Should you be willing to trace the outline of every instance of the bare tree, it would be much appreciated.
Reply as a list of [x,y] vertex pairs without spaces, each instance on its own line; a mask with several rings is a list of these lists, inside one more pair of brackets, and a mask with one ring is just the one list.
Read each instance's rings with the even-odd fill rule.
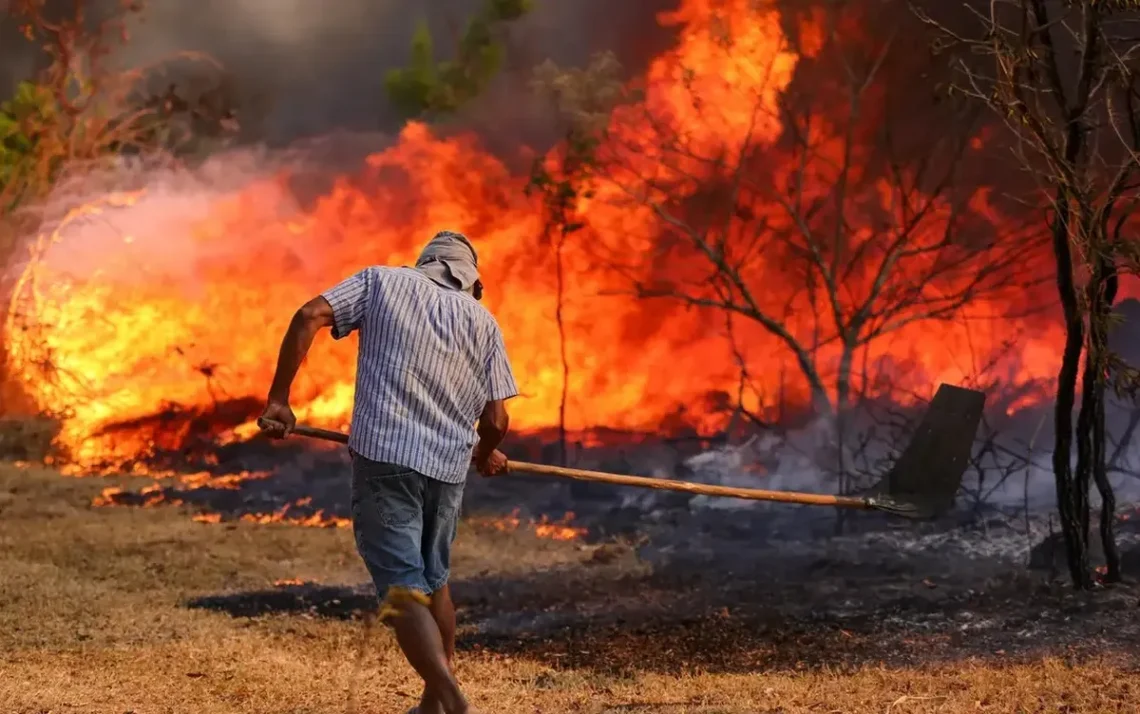
[[[815,37],[769,51],[767,66],[742,47],[741,60],[718,79],[705,69],[683,68],[689,79],[665,100],[649,86],[644,100],[624,103],[612,113],[595,157],[594,200],[612,202],[651,227],[657,236],[647,250],[605,252],[608,236],[619,232],[599,226],[600,255],[628,279],[638,297],[669,300],[736,316],[771,336],[791,356],[805,380],[816,413],[834,419],[839,443],[843,443],[844,417],[862,385],[859,370],[877,341],[917,322],[957,319],[973,302],[1009,290],[1015,263],[1025,260],[1032,235],[998,230],[976,212],[982,197],[974,183],[958,180],[974,126],[968,113],[948,124],[955,132],[932,126],[915,153],[912,121],[887,112],[878,77],[896,41],[847,43],[841,31],[846,4],[837,3]],[[787,79],[786,66],[792,51],[818,66],[818,75],[840,79],[798,86]],[[565,81],[553,85],[571,99],[585,93],[580,83]],[[733,58],[732,32],[713,39]]]
[[568,463],[566,417],[570,368],[567,353],[567,336],[563,311],[565,300],[565,277],[564,254],[567,239],[583,227],[583,217],[578,214],[577,207],[582,200],[590,198],[599,133],[604,129],[606,117],[620,91],[620,84],[613,80],[617,66],[611,55],[603,55],[584,70],[562,71],[550,60],[536,68],[534,88],[564,108],[574,106],[574,114],[567,117],[564,141],[549,155],[536,159],[526,191],[542,198],[544,214],[544,241],[553,244],[556,270],[556,304],[555,319],[558,330],[562,378],[559,412],[560,456],[563,466]]
[[[973,29],[956,27],[917,8],[921,17],[939,29],[959,72],[956,87],[1001,118],[1010,137],[1014,157],[1033,179],[1039,207],[1046,216],[1056,265],[1056,281],[1067,335],[1057,384],[1053,468],[1070,573],[1075,586],[1088,588],[1094,584],[1087,560],[1091,482],[1095,482],[1101,497],[1100,529],[1109,581],[1119,580],[1120,566],[1113,533],[1115,498],[1107,476],[1104,409],[1107,375],[1114,374],[1118,389],[1130,388],[1134,374],[1107,349],[1110,314],[1121,271],[1133,269],[1136,254],[1123,235],[1136,207],[1140,160],[1140,51],[1134,2],[1051,2],[1047,0],[993,0],[984,7],[970,2],[964,7],[973,20]],[[1082,353],[1085,358],[1079,415],[1073,422]],[[1072,457],[1074,433],[1077,439],[1075,468]]]

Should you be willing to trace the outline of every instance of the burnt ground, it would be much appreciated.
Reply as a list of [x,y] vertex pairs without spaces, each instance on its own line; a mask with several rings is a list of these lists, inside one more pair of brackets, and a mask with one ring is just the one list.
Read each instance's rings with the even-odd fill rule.
[[[454,591],[463,625],[459,648],[532,658],[554,666],[596,670],[611,677],[629,669],[673,674],[694,670],[735,673],[809,667],[904,666],[974,658],[1012,660],[1058,657],[1120,656],[1140,663],[1140,589],[1128,583],[1090,593],[1075,593],[1061,581],[987,551],[1010,534],[964,530],[921,536],[905,531],[833,538],[824,543],[806,541],[735,547],[677,548],[668,556],[657,548],[653,534],[643,546],[612,544],[583,549],[581,561],[517,575],[482,574],[455,578]],[[294,612],[319,617],[354,618],[376,606],[371,588],[298,585],[279,589],[211,596],[189,603],[242,617]],[[1140,551],[1128,550],[1126,569],[1140,569]]]
[[[524,518],[575,512],[574,524],[590,530],[580,542],[564,544],[578,554],[549,567],[521,572],[478,561],[457,567],[453,585],[462,624],[459,647],[533,659],[558,667],[592,670],[614,677],[630,671],[749,673],[767,669],[925,664],[972,658],[1012,661],[1052,656],[1067,659],[1109,655],[1140,664],[1140,587],[1127,583],[1078,594],[1069,589],[1059,555],[1037,547],[1030,569],[1030,548],[1049,536],[1049,518],[971,509],[932,523],[910,523],[862,513],[849,516],[846,535],[835,535],[835,513],[827,509],[756,505],[727,509],[684,496],[519,477],[490,481],[472,478],[465,501],[469,527],[465,536],[492,539],[499,536],[470,524],[518,509]],[[225,467],[259,468],[266,458],[290,465],[268,477],[227,489],[169,490],[166,495],[230,518],[269,511],[307,495],[313,501],[295,512],[322,510],[328,515],[348,516],[348,471],[343,451],[291,445],[244,447]],[[243,617],[295,612],[318,618],[356,618],[376,607],[371,587],[300,585],[266,590],[216,594],[186,603]],[[1140,573],[1140,529],[1133,519],[1118,522],[1126,573]],[[671,475],[666,450],[641,448],[642,471]],[[599,454],[589,467],[628,471],[628,452]],[[515,535],[495,557],[510,560],[513,549],[527,546]]]

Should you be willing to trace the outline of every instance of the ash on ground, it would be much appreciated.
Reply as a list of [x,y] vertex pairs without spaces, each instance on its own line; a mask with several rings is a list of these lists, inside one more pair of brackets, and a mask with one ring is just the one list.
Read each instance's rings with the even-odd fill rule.
[[[521,519],[573,515],[573,524],[589,530],[581,540],[555,545],[577,553],[568,562],[523,573],[500,569],[501,551],[485,563],[459,549],[453,585],[463,627],[460,646],[534,657],[553,665],[620,671],[631,666],[671,672],[696,667],[738,671],[809,664],[909,663],[963,657],[1079,656],[1109,653],[1133,656],[1140,645],[1139,591],[1128,583],[1079,594],[1067,586],[1063,554],[1048,513],[1008,511],[962,499],[956,511],[935,522],[911,522],[867,512],[848,513],[838,534],[836,510],[760,503],[725,504],[685,494],[518,475],[489,480],[471,476],[464,500],[468,520],[515,514]],[[166,496],[231,519],[308,499],[303,509],[345,519],[349,514],[349,462],[345,450],[295,443],[254,442],[228,447],[216,468],[268,472],[227,489],[171,487]],[[761,441],[725,450],[645,441],[580,452],[575,466],[617,472],[766,487],[765,476],[748,472],[765,448]],[[372,602],[369,585],[354,588],[300,588],[292,606],[288,595],[226,594],[199,604],[245,616],[299,608],[339,618]],[[1123,507],[1116,524],[1126,574],[1140,572],[1140,520]],[[551,461],[553,447],[537,439],[512,443],[512,455],[521,460]],[[521,532],[488,536],[514,539],[503,548],[541,547],[533,534]]]

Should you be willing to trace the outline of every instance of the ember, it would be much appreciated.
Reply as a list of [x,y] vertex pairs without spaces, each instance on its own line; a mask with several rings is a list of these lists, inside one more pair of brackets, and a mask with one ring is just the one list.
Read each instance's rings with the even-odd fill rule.
[[300,579],[292,578],[290,579],[279,579],[273,582],[275,587],[282,587],[299,586],[307,584],[310,582]]

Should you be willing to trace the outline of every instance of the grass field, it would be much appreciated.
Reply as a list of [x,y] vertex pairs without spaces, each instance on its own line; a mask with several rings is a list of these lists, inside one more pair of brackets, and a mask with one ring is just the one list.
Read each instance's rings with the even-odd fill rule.
[[[258,618],[188,605],[200,597],[275,591],[277,581],[304,580],[329,585],[358,585],[366,580],[348,531],[272,525],[195,523],[178,508],[93,508],[89,504],[105,484],[101,479],[66,479],[46,469],[0,466],[0,713],[88,712],[148,714],[154,712],[265,713],[404,712],[418,697],[417,681],[385,630],[366,630],[360,609],[278,609]],[[625,646],[602,649],[594,666],[580,666],[590,653],[567,660],[527,654],[462,636],[457,668],[474,701],[486,712],[786,713],[867,712],[906,714],[925,712],[1136,712],[1140,706],[1140,679],[1125,659],[1108,652],[1095,660],[962,661],[905,669],[866,663],[856,667],[795,666],[715,668],[679,664],[671,673],[641,663],[670,657],[666,642],[634,633],[624,637]],[[539,540],[524,531],[504,535],[466,527],[457,546],[454,580],[463,621],[465,580],[510,573],[517,583],[557,567],[572,569],[593,560],[593,546]],[[724,658],[739,662],[760,661],[748,639],[726,637]],[[613,566],[614,579],[638,564],[627,559]],[[721,626],[730,631],[736,626],[727,613]],[[827,645],[842,649],[844,636]]]

